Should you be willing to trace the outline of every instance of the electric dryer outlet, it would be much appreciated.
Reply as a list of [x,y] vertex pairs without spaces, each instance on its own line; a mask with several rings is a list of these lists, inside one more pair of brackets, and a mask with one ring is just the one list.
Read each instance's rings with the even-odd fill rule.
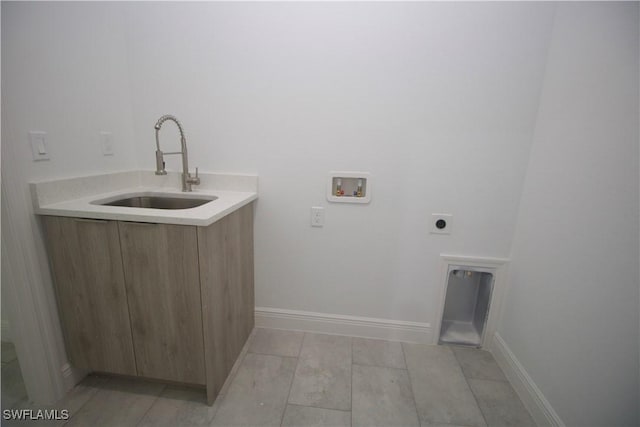
[[435,234],[451,234],[453,225],[453,214],[443,214],[435,213],[432,214],[431,227],[430,233]]

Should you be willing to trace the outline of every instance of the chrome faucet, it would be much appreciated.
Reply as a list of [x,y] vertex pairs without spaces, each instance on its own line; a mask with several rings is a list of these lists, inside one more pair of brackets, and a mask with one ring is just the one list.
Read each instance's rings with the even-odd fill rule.
[[[167,175],[165,168],[164,155],[169,155],[182,154],[182,160],[183,169],[182,178],[182,192],[192,192],[192,185],[200,185],[200,179],[198,176],[198,168],[196,168],[196,174],[194,178],[189,174],[186,140],[183,129],[179,121],[173,115],[164,115],[159,118],[155,126],[156,144],[157,148],[156,153],[156,175]],[[160,150],[159,137],[159,132],[163,123],[168,120],[173,121],[179,129],[181,142],[181,152],[167,152],[165,153]]]

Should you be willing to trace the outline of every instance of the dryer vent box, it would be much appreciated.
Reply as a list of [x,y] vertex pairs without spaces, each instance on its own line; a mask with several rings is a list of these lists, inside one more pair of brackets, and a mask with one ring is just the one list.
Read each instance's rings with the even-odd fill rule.
[[482,344],[487,322],[494,281],[494,272],[482,271],[473,267],[461,266],[452,266],[449,270],[446,288],[446,294],[438,344],[453,344],[480,347]]

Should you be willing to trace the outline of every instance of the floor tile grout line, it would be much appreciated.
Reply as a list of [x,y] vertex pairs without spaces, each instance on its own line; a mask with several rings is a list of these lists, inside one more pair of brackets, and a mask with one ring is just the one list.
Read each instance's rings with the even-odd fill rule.
[[350,426],[352,427],[353,425],[353,401],[354,403],[353,396],[353,379],[354,371],[353,367],[354,363],[354,358],[353,354],[354,342],[355,341],[353,337],[351,337],[351,360],[350,369],[351,373],[350,378],[350,400],[351,398],[350,406],[351,410],[350,419]]
[[296,358],[299,356],[295,355],[290,355],[278,354],[261,352],[249,351],[247,351],[247,354],[251,353],[252,354],[267,356],[274,356],[288,358]]
[[287,407],[289,405],[289,401],[293,384],[296,374],[299,363],[300,357],[307,333],[303,333],[303,337],[298,350],[298,354],[296,358],[296,363],[294,368],[292,377],[290,381],[287,396],[280,420],[280,426],[282,426]]
[[346,412],[350,413],[353,411],[349,410],[339,409],[322,407],[318,406],[305,405],[301,404],[288,403],[287,406],[294,406],[306,408],[333,411],[343,412],[348,413]]
[[[246,350],[242,349],[238,359],[242,359],[236,361],[232,367],[229,375],[221,387],[216,398],[211,406],[215,408],[214,412],[208,423],[209,426],[213,425],[216,417],[221,407],[225,400],[232,383],[237,376],[240,369],[249,353],[249,349],[252,343],[248,341],[254,340],[256,327],[255,329],[255,325],[245,343]],[[235,367],[237,362],[237,368]],[[224,395],[222,392],[224,389]]]
[[[110,382],[112,378],[106,377],[105,376],[105,380],[100,384],[100,387],[94,387],[98,390],[94,393],[81,405],[80,406],[75,413],[76,414],[71,415],[61,426],[62,427],[66,426],[71,420],[74,416],[78,415],[85,406],[91,401],[92,401],[99,392],[105,388],[101,387],[103,386]],[[69,393],[68,392],[65,396],[65,397],[69,395]],[[73,387],[75,388],[80,382]],[[90,374],[86,376],[93,375],[91,374]]]
[[510,381],[492,379],[484,378],[479,378],[468,376],[470,377],[465,376],[465,378],[470,380],[477,381],[487,381],[505,384],[505,383],[511,385],[509,382]]
[[487,419],[483,410],[474,391],[471,386],[469,382],[469,380],[465,374],[461,364],[456,353],[453,349],[450,349],[451,353],[453,353],[454,357],[454,359],[458,365],[461,371],[463,377],[467,386],[471,392],[471,393],[482,416],[486,426],[490,425],[487,423]]
[[410,389],[418,422],[420,426],[422,426],[422,422],[415,397],[415,395],[413,387],[413,383],[410,372],[408,368],[408,365],[404,348],[405,344],[401,342],[401,349],[403,357],[404,362],[406,367],[407,375],[409,381]]
[[135,426],[139,426],[142,422],[146,416],[148,414],[158,401],[163,392],[167,389],[167,385],[163,385],[162,390],[161,388],[159,392],[156,396],[152,403],[136,423]]
[[293,403],[289,403],[286,405],[293,406],[298,406],[323,410],[337,411],[344,412],[352,412],[352,410],[342,409],[338,409],[334,407],[322,406],[314,406],[310,404],[302,405],[304,404]]
[[406,368],[401,368],[389,366],[372,364],[359,363],[353,362],[352,364],[357,366],[368,367],[381,368],[397,370],[409,370]]
[[[453,352],[455,357],[462,369],[463,375],[467,378],[473,380],[482,380],[499,382],[506,383],[504,382],[511,384],[506,377],[506,375],[500,367],[496,364],[501,374],[504,379],[483,378],[475,377],[471,375],[467,375],[464,368],[462,367],[462,363],[459,358],[454,348],[462,348],[466,349],[468,347],[454,346],[449,346]],[[495,359],[492,353],[486,350],[480,348],[475,349],[471,349],[474,351],[484,351],[490,354],[492,359],[493,359],[495,363]]]
[[[470,385],[469,380],[476,381],[488,381],[494,383],[503,384],[507,384],[510,389],[514,391],[515,396],[522,405],[527,413],[533,421],[533,418],[529,410],[524,404],[513,388],[513,386],[507,378],[505,374],[498,365],[498,368],[502,374],[505,380],[501,380],[482,378],[476,378],[469,376],[465,374],[463,368],[463,373],[466,381],[482,414],[486,424],[489,425],[487,421],[483,410],[479,403],[475,393]],[[462,366],[462,364],[456,353],[452,347],[452,351],[459,365]],[[492,353],[488,352],[491,356],[495,360]]]

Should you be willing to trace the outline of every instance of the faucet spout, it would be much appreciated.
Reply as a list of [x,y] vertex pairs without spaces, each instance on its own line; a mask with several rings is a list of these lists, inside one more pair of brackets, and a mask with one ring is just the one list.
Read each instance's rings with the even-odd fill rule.
[[[180,154],[182,158],[183,171],[182,176],[182,191],[187,192],[192,192],[192,185],[196,185],[200,184],[200,180],[196,167],[196,176],[192,177],[189,172],[188,163],[188,158],[186,140],[182,126],[176,117],[169,115],[164,115],[159,118],[154,127],[155,128],[156,142],[156,175],[167,175],[165,168],[164,155],[171,155]],[[173,121],[177,126],[180,133],[181,147],[181,151],[177,152],[164,152],[160,149],[159,136],[159,132],[163,124],[167,120]]]

